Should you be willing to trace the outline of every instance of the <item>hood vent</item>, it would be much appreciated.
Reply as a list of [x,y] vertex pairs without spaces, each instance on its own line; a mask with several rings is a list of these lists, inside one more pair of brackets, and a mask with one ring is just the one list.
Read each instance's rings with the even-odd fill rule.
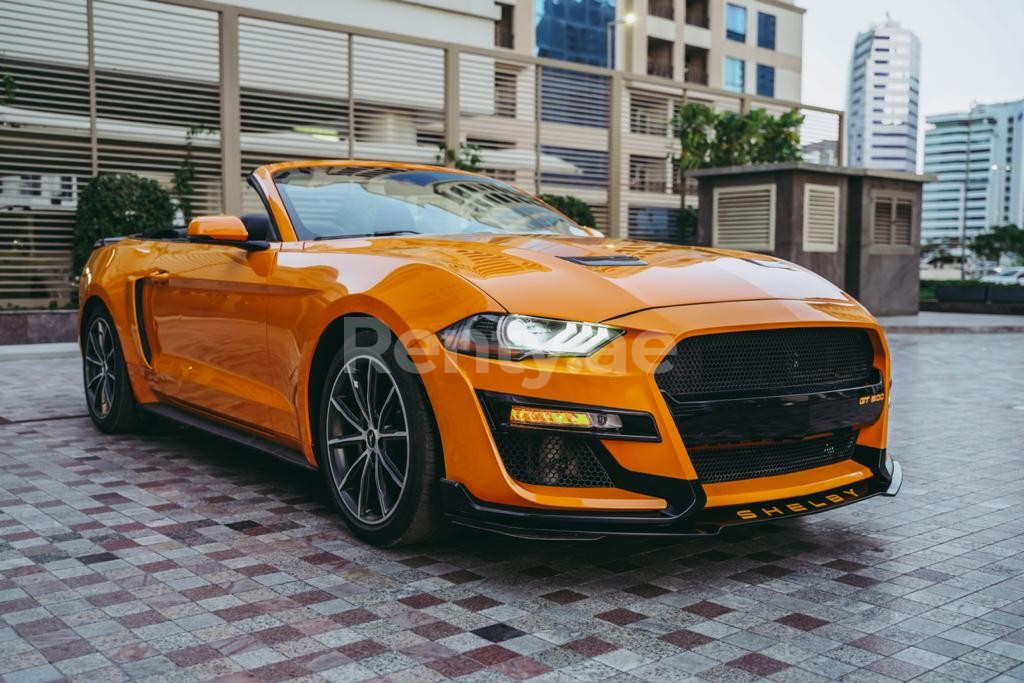
[[647,266],[646,262],[633,256],[627,255],[610,255],[606,256],[561,256],[562,259],[580,265],[594,267],[621,266]]

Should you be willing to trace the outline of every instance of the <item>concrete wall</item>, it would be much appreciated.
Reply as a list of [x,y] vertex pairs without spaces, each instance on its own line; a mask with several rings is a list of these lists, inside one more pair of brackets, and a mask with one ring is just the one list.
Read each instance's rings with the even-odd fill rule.
[[[866,176],[852,179],[854,188],[847,203],[853,229],[848,237],[850,247],[847,253],[847,283],[845,289],[877,315],[899,315],[917,312],[919,302],[922,186],[920,182],[910,182]],[[872,197],[877,192],[906,194],[913,197],[914,205],[911,245],[875,245],[870,234]]]

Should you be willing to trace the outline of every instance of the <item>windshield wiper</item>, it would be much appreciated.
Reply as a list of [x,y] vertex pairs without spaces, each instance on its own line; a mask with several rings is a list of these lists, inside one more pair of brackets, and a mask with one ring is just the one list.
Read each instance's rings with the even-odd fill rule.
[[326,235],[321,235],[314,238],[315,241],[337,239],[351,238],[368,237],[391,236],[405,234],[422,234],[418,231],[414,230],[392,230],[388,231],[377,231],[369,233],[348,234]]

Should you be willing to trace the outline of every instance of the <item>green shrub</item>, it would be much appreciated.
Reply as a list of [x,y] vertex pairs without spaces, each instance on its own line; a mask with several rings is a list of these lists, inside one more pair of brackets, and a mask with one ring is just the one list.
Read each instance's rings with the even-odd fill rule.
[[562,195],[542,194],[539,198],[561,212],[578,224],[582,226],[593,227],[596,223],[590,207],[582,200],[576,197],[568,195]]
[[679,240],[681,244],[688,245],[693,245],[697,244],[698,234],[698,226],[699,214],[698,209],[690,207],[683,207],[678,214],[677,224],[679,229]]
[[78,273],[87,260],[98,238],[120,236],[141,232],[152,232],[171,227],[175,213],[175,207],[169,194],[156,181],[131,174],[107,174],[92,178],[79,194],[73,242],[73,272]]

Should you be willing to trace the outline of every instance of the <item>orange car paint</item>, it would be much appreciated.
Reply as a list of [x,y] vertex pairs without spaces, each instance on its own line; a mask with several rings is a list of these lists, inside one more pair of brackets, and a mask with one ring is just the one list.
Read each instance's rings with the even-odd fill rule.
[[[623,351],[642,340],[666,351],[685,335],[790,326],[860,326],[872,332],[876,365],[889,387],[890,367],[883,332],[867,311],[837,287],[799,267],[764,267],[777,261],[765,255],[602,238],[525,235],[476,235],[455,239],[427,236],[298,241],[271,176],[279,170],[308,166],[392,166],[403,169],[434,169],[422,166],[333,160],[288,162],[261,167],[253,173],[283,239],[263,251],[245,251],[234,246],[128,238],[95,250],[83,271],[80,296],[83,307],[100,300],[113,314],[138,402],[168,401],[300,451],[315,466],[308,392],[313,356],[327,327],[342,316],[356,313],[375,317],[388,326],[412,354],[435,360],[421,375],[441,433],[446,478],[460,482],[481,501],[525,507],[608,510],[662,509],[666,501],[616,489],[578,489],[527,485],[512,481],[502,465],[475,393],[479,389],[650,412],[663,439],[659,442],[605,441],[607,448],[626,469],[679,478],[697,478],[650,369]],[[583,364],[572,358],[529,359],[519,362],[469,357],[444,350],[435,332],[473,313],[504,311],[608,323],[628,331]],[[806,495],[870,477],[868,468],[850,462],[784,475],[704,486],[711,507]],[[633,254],[649,264],[643,267],[580,268],[559,256]],[[859,432],[858,444],[885,448],[889,394],[880,420]],[[134,313],[134,287],[139,279],[153,283],[146,291],[147,329],[139,331]],[[549,376],[543,388],[531,389],[527,380],[542,372]],[[151,362],[143,356],[141,331],[150,344]]]

